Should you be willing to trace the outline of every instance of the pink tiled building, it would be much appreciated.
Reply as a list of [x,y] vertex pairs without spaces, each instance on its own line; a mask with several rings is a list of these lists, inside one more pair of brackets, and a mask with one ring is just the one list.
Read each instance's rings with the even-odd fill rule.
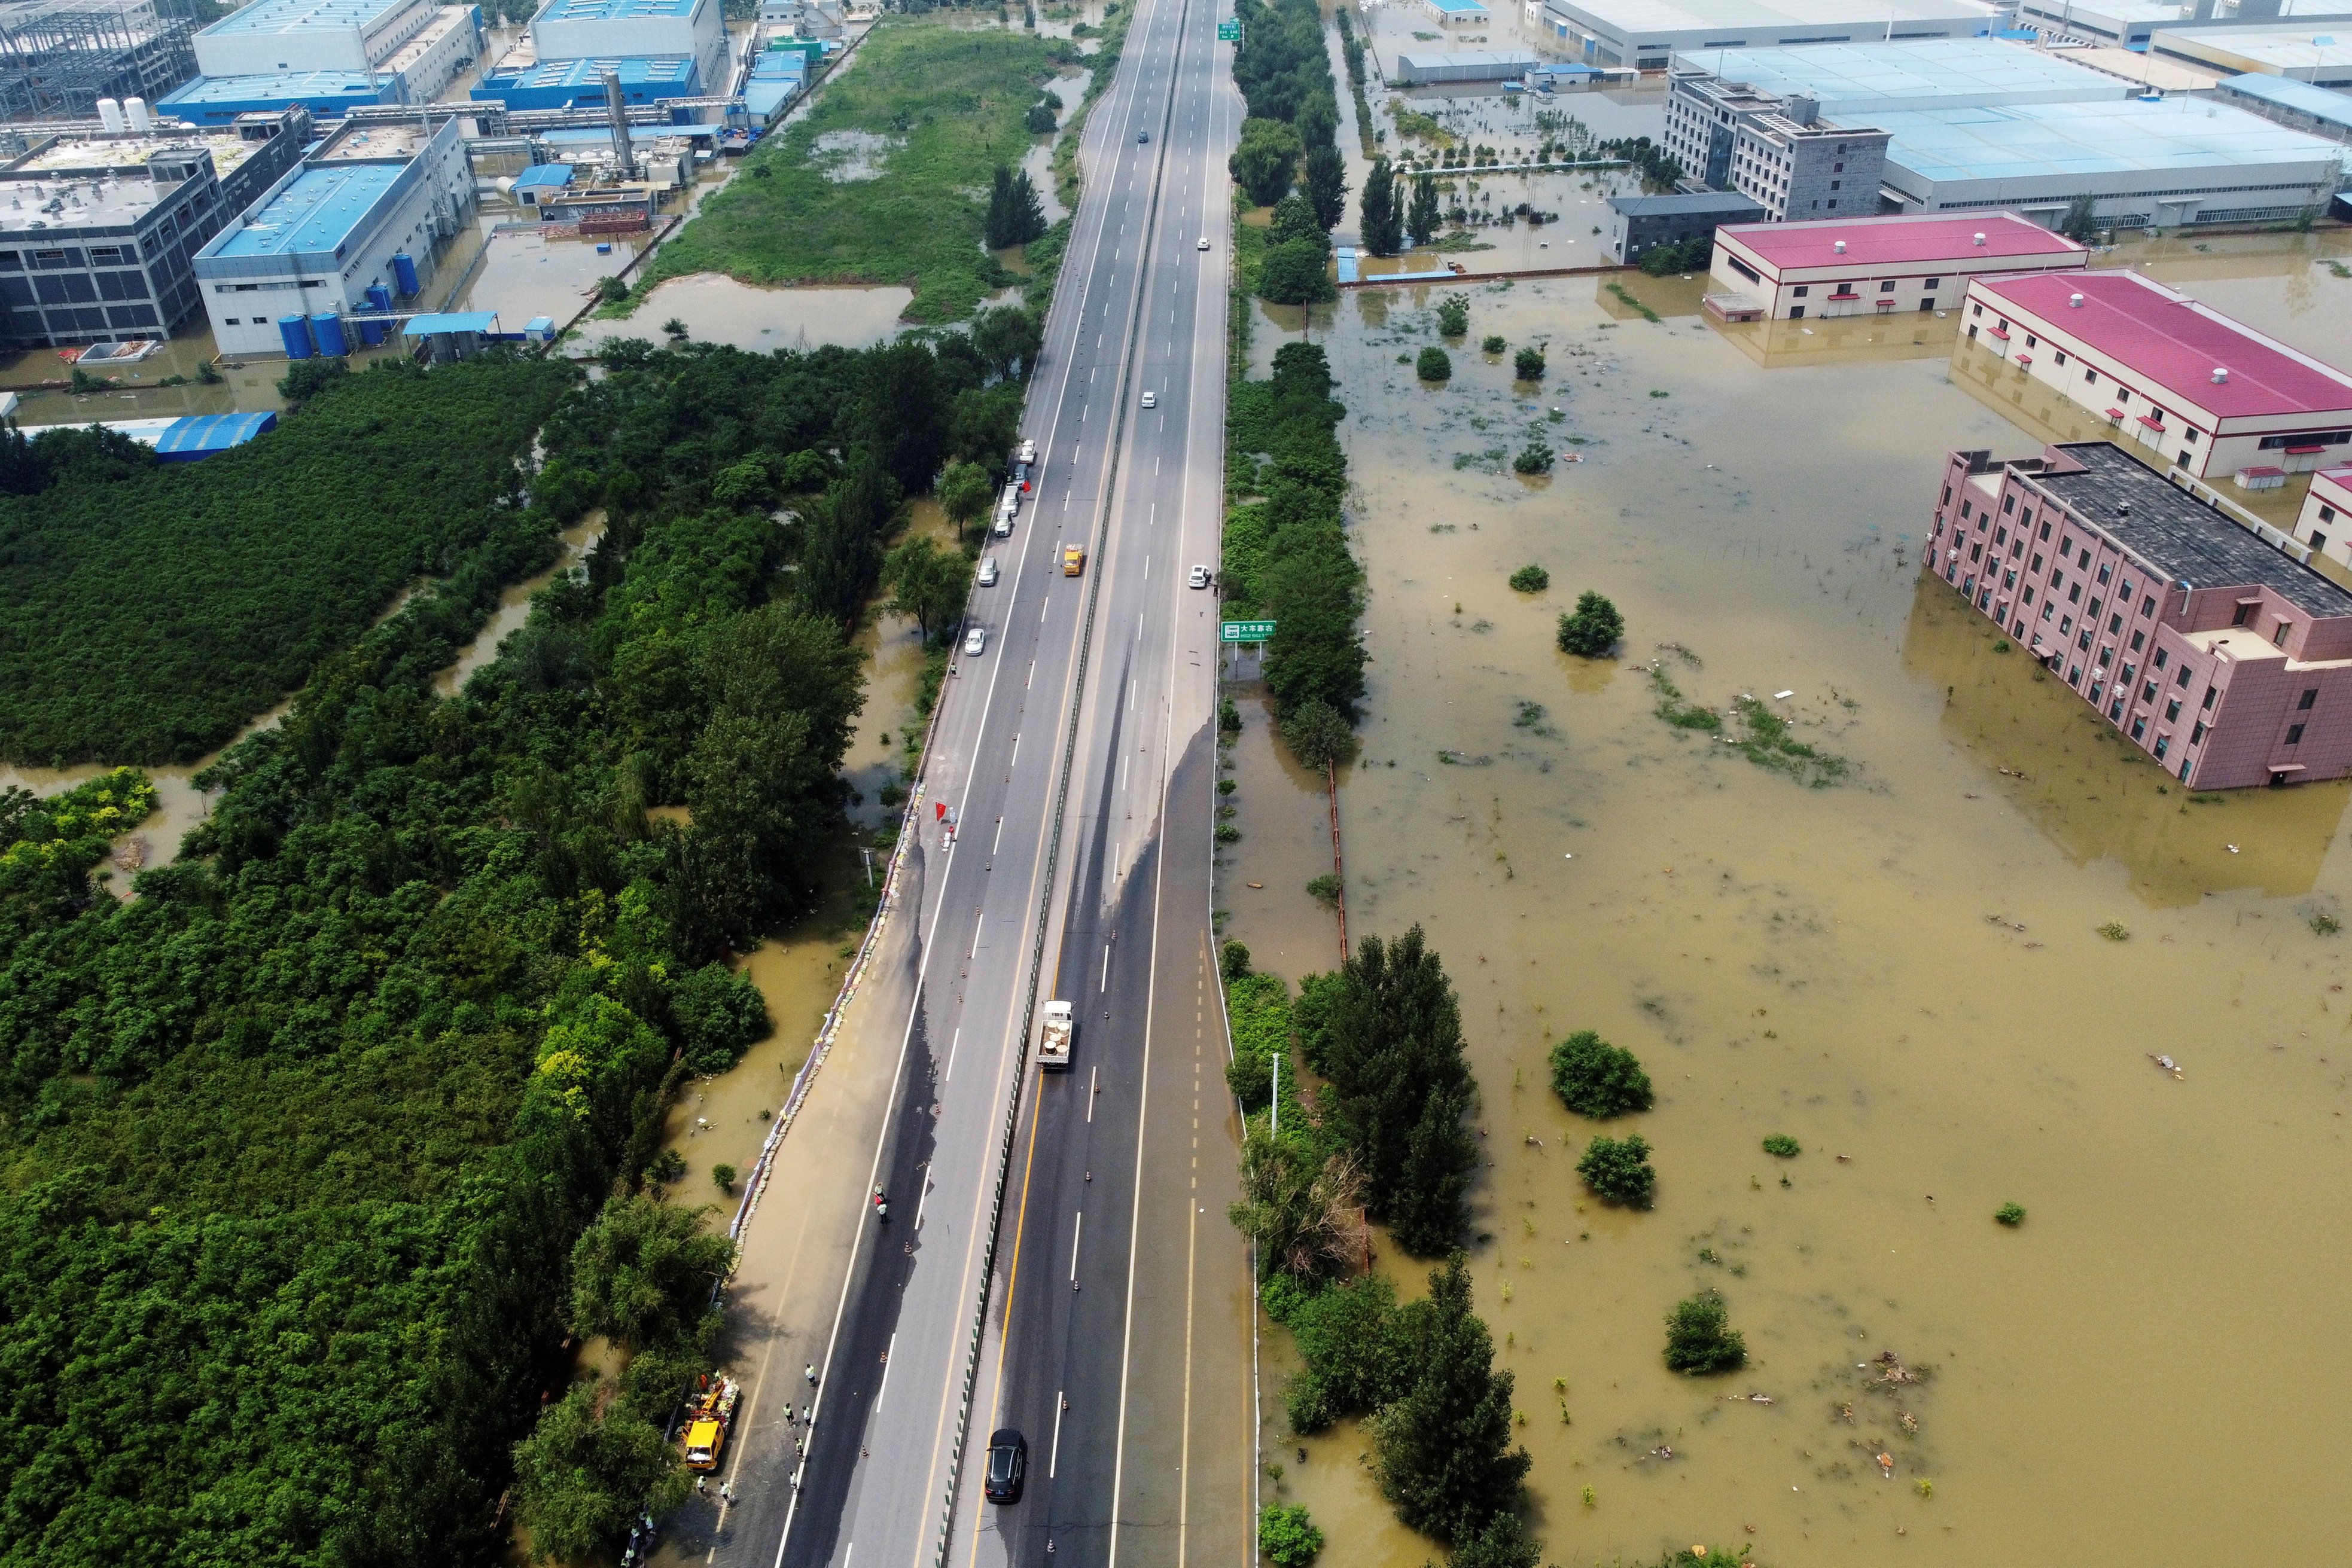
[[2277,534],[2278,546],[2223,517],[2110,443],[2052,444],[2038,457],[1995,462],[1987,452],[1954,452],[1948,462],[1922,565],[1952,586],[2165,768],[2193,788],[2221,789],[2336,778],[2352,771],[2352,593],[2300,561],[2301,547]]

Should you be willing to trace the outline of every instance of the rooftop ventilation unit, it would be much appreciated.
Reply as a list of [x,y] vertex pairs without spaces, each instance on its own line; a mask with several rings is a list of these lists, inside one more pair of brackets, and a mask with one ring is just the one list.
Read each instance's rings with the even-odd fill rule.
[[2223,367],[2217,367],[2212,370],[2210,379],[2213,384],[2223,384],[2227,382],[2229,375],[2228,370]]
[[1845,253],[1847,249],[1846,242],[1840,240],[1833,242],[1833,252],[1842,255]]
[[2084,304],[2084,296],[2079,292],[2070,293],[2069,303],[2070,307],[2079,308]]
[[1981,247],[1987,246],[1987,235],[1979,231],[1973,235],[1972,242],[1975,246]]

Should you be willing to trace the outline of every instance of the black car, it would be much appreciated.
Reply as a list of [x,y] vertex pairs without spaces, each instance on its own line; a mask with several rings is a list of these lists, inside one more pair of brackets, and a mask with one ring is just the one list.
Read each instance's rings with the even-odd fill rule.
[[1019,1431],[1008,1428],[996,1431],[991,1436],[984,1482],[984,1496],[990,1502],[1016,1503],[1022,1496],[1025,1478],[1026,1458],[1026,1441]]
[[1139,143],[1145,143],[1149,141],[1149,131],[1139,130],[1137,138]]

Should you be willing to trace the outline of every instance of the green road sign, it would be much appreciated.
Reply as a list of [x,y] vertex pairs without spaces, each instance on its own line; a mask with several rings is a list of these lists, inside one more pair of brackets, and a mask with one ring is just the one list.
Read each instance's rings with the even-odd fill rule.
[[1276,622],[1269,621],[1221,622],[1221,641],[1227,643],[1261,643],[1269,639],[1275,633]]
[[1241,36],[1241,25],[1238,17],[1222,21],[1217,25],[1216,37],[1220,41],[1238,41]]

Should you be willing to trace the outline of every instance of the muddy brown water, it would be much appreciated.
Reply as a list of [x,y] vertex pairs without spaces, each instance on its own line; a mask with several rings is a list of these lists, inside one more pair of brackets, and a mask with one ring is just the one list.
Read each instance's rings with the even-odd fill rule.
[[[2306,1552],[2352,1509],[2341,1398],[2352,1357],[2335,1322],[2352,1270],[2341,1248],[2352,1056],[2346,936],[2314,930],[2344,915],[2347,783],[2190,799],[1915,566],[1943,453],[2039,444],[1955,381],[1948,357],[1867,342],[1773,368],[1688,316],[1642,321],[1591,278],[1474,288],[1471,333],[1549,343],[1548,382],[1515,388],[1507,362],[1457,349],[1451,385],[1422,385],[1396,358],[1434,340],[1435,289],[1351,295],[1318,325],[1347,402],[1356,543],[1371,580],[1364,755],[1341,780],[1351,932],[1425,926],[1459,987],[1489,1164],[1475,1198],[1477,1295],[1525,1417],[1536,1530],[1558,1563],[1650,1559],[1668,1545],[1737,1541],[1767,1563],[2242,1561]],[[1245,699],[1234,844],[1218,882],[1225,930],[1288,977],[1331,964],[1337,932],[1302,884],[1330,863],[1320,783],[1274,755],[1261,711]],[[1591,1202],[1571,1168],[1594,1127],[1570,1116],[1546,1087],[1548,1046],[1581,1027],[1635,1051],[1658,1085],[1658,1108],[1624,1123],[1656,1146],[1657,1207],[1634,1214]],[[1307,1503],[1341,1562],[1418,1568],[1434,1551],[1394,1523],[1359,1459],[1370,1443],[1353,1426],[1303,1442],[1282,1428],[1286,1335],[1267,1332],[1267,1498]],[[1853,769],[1843,786],[1811,790],[1657,717],[1644,663],[1667,641],[1704,661],[1668,666],[1693,701],[1757,694]],[[1752,1357],[1738,1375],[1691,1381],[1662,1366],[1664,1313],[1704,1286],[1722,1289]],[[1622,660],[1591,664],[1553,650],[1553,621],[1588,586],[1609,593],[1630,626]],[[2274,240],[2269,292],[2246,278],[2231,310],[2292,340],[2308,257]],[[1583,460],[1523,481],[1495,458],[1535,428]],[[1916,1386],[1870,1385],[1887,1350],[1926,1375]],[[1503,580],[1529,560],[1550,570],[1549,591],[1518,596]],[[1381,1264],[1414,1288],[1424,1266],[1389,1253]],[[1772,1132],[1802,1143],[1793,1161],[1760,1151]],[[1262,367],[1281,340],[1261,323],[1251,356]],[[2011,1200],[2030,1212],[2015,1231],[1990,1218]]]

